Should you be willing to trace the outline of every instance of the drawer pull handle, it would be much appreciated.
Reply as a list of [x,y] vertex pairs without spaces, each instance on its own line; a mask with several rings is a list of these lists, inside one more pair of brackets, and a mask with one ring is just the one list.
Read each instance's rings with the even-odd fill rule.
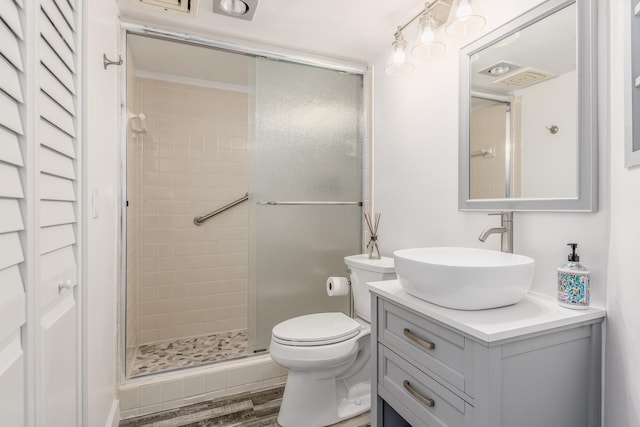
[[429,350],[434,350],[435,348],[435,343],[424,340],[416,336],[407,328],[406,327],[403,331],[404,335],[411,340],[421,346]]
[[406,390],[415,398],[419,401],[421,402],[428,407],[434,407],[435,403],[435,401],[422,395],[411,387],[410,383],[408,380],[404,380],[403,385],[405,389]]

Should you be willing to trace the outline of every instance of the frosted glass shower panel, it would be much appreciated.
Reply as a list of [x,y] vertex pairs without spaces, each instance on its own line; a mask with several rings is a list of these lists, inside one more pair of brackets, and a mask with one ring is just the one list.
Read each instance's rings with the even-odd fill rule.
[[255,310],[250,310],[249,326],[256,329],[248,334],[258,350],[268,348],[272,327],[279,322],[292,317],[318,312],[333,311],[349,312],[350,301],[348,297],[329,298],[325,292],[326,277],[347,275],[343,258],[361,251],[362,182],[362,76],[285,62],[257,59],[255,68],[254,119],[255,133],[251,150],[254,157],[250,179],[252,242],[250,281],[255,297]]
[[347,276],[347,269],[343,260],[344,256],[359,252],[361,207],[356,206],[257,206],[258,245],[257,286],[257,349],[268,348],[273,326],[284,320],[301,315],[320,312],[338,312],[349,313],[350,301],[348,296],[329,297],[325,290],[327,276]]
[[284,62],[256,59],[256,97],[255,183],[257,192],[279,200],[361,200],[362,76]]

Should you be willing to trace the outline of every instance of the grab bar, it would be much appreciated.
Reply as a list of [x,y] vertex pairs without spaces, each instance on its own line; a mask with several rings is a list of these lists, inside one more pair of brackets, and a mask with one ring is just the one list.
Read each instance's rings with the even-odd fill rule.
[[493,148],[482,148],[484,149],[474,150],[476,151],[471,151],[470,156],[473,157],[493,158],[495,157],[495,153]]
[[356,205],[361,206],[364,204],[359,201],[261,201],[256,204],[263,205]]
[[206,221],[211,218],[239,204],[248,200],[248,193],[245,193],[245,195],[238,199],[226,205],[203,216],[196,216],[193,221],[195,225],[199,226]]

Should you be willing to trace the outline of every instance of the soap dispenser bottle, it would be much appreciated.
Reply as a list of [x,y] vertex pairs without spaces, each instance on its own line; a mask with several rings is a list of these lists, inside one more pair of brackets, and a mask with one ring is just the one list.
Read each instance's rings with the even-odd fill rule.
[[568,257],[568,262],[558,269],[557,274],[557,291],[558,303],[564,307],[575,309],[585,309],[589,306],[590,300],[590,271],[579,262],[579,255],[576,253],[577,243],[569,243],[566,245],[571,246],[572,250]]

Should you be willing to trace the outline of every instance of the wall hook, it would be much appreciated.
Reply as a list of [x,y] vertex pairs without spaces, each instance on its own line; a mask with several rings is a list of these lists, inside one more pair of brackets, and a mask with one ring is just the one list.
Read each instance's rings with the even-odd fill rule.
[[122,65],[123,63],[123,61],[121,55],[118,56],[118,60],[116,61],[109,60],[106,55],[107,54],[103,54],[103,61],[104,69],[106,70],[109,65]]
[[553,135],[557,134],[559,130],[559,127],[556,125],[551,125],[549,128],[547,125],[546,129]]

